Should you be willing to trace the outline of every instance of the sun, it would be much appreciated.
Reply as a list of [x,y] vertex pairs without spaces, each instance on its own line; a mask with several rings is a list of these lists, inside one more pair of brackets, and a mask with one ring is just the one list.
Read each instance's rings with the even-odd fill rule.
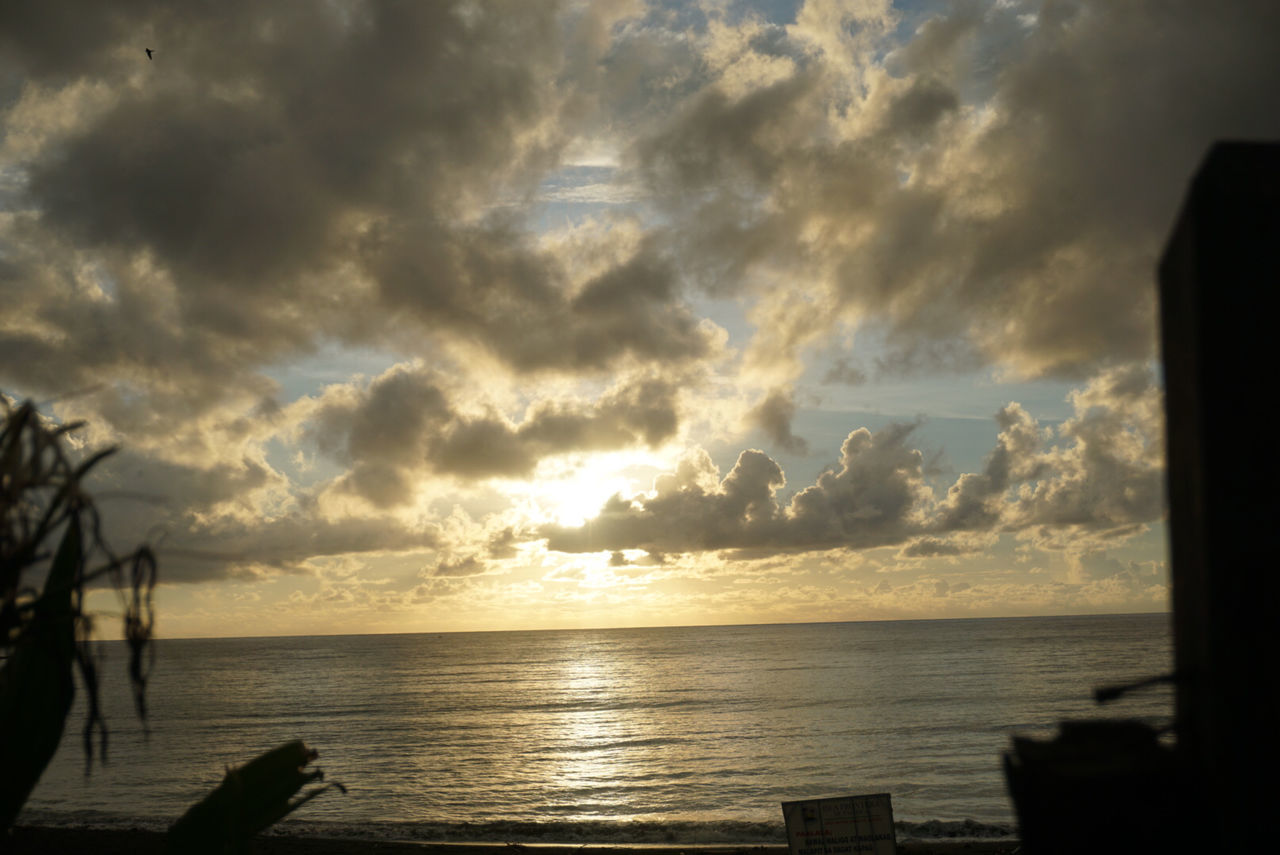
[[511,493],[520,494],[531,516],[539,523],[553,523],[564,526],[579,526],[597,515],[606,501],[615,494],[630,496],[649,489],[655,476],[671,467],[671,461],[654,452],[630,450],[624,451],[566,455],[542,461],[531,480],[511,487]]

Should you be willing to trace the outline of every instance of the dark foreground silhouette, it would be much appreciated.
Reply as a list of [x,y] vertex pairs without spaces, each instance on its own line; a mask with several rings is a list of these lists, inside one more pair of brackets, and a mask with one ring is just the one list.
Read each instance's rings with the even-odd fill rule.
[[1280,700],[1276,672],[1280,587],[1272,535],[1280,510],[1280,460],[1261,447],[1274,421],[1275,325],[1280,307],[1280,143],[1219,143],[1213,147],[1195,176],[1159,268],[1161,338],[1166,386],[1166,418],[1175,662],[1175,674],[1097,693],[1100,703],[1165,678],[1176,684],[1175,745],[1167,746],[1153,729],[1138,721],[1066,722],[1054,740],[1016,739],[1004,762],[1026,855],[1153,851],[1254,852],[1271,845],[1274,786],[1268,782],[1280,762]]

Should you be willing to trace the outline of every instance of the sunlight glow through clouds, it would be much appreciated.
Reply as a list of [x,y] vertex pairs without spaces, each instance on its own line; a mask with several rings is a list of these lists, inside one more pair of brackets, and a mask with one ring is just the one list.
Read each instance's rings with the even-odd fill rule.
[[[652,477],[674,468],[674,456],[643,450],[617,451],[543,459],[532,480],[503,482],[500,488],[510,495],[522,499],[528,514],[528,521],[534,524],[553,523],[566,526],[580,526],[597,514],[608,499],[615,495],[629,496],[648,491],[652,485]],[[647,481],[642,480],[645,473],[652,473]]]
[[[109,506],[108,524],[122,544],[162,529],[160,590],[165,634],[356,632],[1146,610],[1164,608],[1163,409],[1155,337],[1154,265],[1193,168],[1215,138],[1280,138],[1274,0],[1094,0],[939,2],[932,0],[654,0],[620,3],[303,3],[233,0],[210,6],[53,0],[0,16],[0,306],[0,392],[47,402],[51,416],[89,421],[88,441],[123,449],[97,473],[100,491],[163,498]],[[136,46],[141,32],[158,47],[152,61]]]

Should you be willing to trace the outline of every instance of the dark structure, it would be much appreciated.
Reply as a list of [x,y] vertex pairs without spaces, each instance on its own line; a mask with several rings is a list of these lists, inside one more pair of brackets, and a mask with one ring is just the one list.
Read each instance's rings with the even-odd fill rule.
[[1221,143],[1214,146],[1194,180],[1159,269],[1163,358],[1165,369],[1174,626],[1178,755],[1189,782],[1181,794],[1183,824],[1199,826],[1211,851],[1261,851],[1274,800],[1280,720],[1277,692],[1280,625],[1280,569],[1272,537],[1280,520],[1280,458],[1272,449],[1276,415],[1278,323],[1280,311],[1280,143]]
[[[1159,268],[1162,347],[1165,372],[1176,689],[1176,748],[1165,745],[1147,724],[1120,719],[1063,723],[1059,737],[1049,741],[1015,738],[1004,765],[1027,854],[1160,851],[1264,852],[1279,768],[1280,716],[1277,663],[1280,652],[1280,570],[1270,535],[1280,520],[1280,456],[1271,449],[1276,418],[1276,328],[1280,314],[1280,144],[1221,143],[1214,146],[1193,181]],[[1167,677],[1096,691],[1100,702]]]

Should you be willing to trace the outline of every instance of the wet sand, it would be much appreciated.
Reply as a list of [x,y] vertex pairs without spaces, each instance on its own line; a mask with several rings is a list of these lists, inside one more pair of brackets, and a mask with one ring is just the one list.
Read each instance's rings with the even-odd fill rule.
[[[786,846],[650,846],[489,844],[378,841],[262,836],[252,842],[248,851],[254,855],[363,855],[368,852],[383,855],[683,855],[788,855]],[[0,852],[15,855],[58,853],[62,855],[159,855],[164,852],[164,836],[157,832],[134,830],[105,830],[21,827],[13,830],[8,840],[0,840]],[[937,842],[907,841],[898,844],[898,852],[904,855],[1012,855],[1018,848],[1018,841],[966,841]]]

